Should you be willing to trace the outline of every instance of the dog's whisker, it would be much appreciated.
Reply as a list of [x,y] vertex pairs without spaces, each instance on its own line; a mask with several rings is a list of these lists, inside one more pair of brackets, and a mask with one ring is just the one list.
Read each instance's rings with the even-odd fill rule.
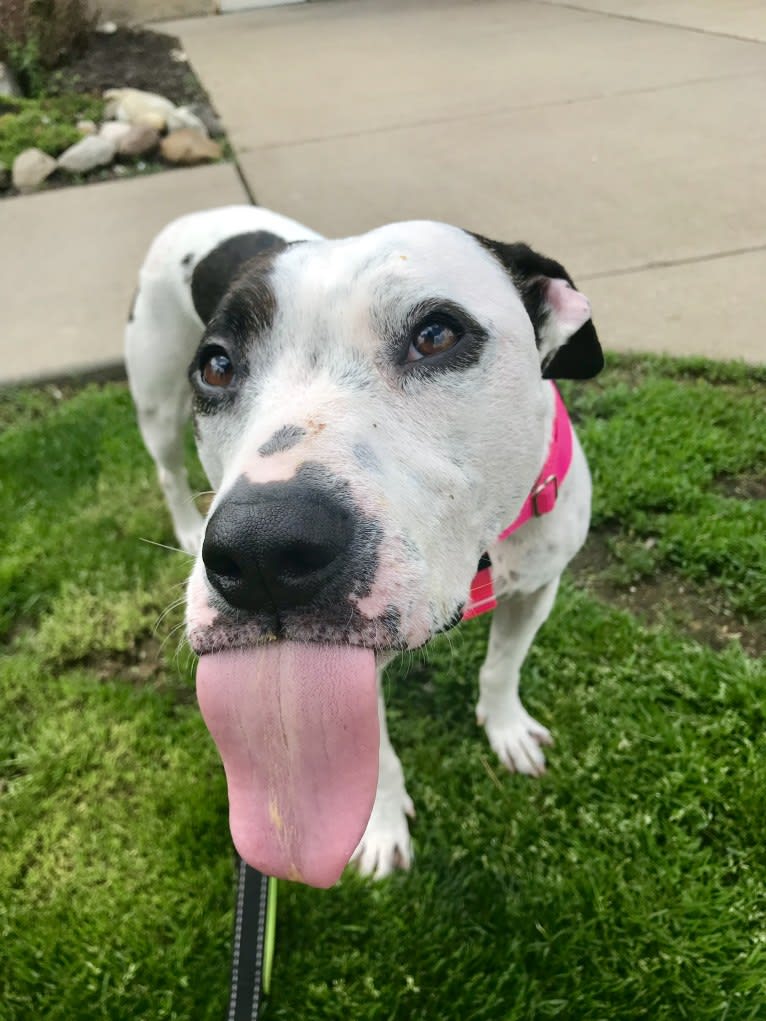
[[143,537],[139,537],[139,541],[173,552],[181,554],[191,560],[195,559],[195,556],[186,552],[185,550],[165,544]]
[[196,493],[190,493],[188,497],[184,498],[183,503],[187,506],[192,505],[196,507],[197,500],[208,497],[215,497],[215,491],[201,491]]
[[[166,635],[162,641],[160,647],[161,650],[163,650],[167,644],[178,632],[182,630],[184,626],[184,622],[181,622],[173,627]],[[183,638],[183,632],[182,635]]]
[[179,607],[184,605],[186,597],[182,596],[169,604],[159,615],[153,627],[153,633],[156,633],[159,627],[168,615]]
[[[174,658],[174,662],[181,673],[184,674],[191,671],[192,664],[196,657],[188,642],[185,635],[182,635],[177,644]],[[182,654],[186,657],[185,661],[181,662]]]

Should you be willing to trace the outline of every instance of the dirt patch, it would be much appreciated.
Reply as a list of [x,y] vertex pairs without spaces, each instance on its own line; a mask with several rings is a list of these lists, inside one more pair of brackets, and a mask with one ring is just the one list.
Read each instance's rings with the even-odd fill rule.
[[738,640],[747,654],[758,657],[766,655],[766,622],[748,619],[734,612],[727,604],[721,593],[713,588],[694,584],[677,572],[664,568],[662,572],[626,585],[617,584],[605,574],[615,561],[609,549],[609,533],[592,532],[585,547],[574,560],[571,566],[576,584],[606,603],[627,611],[649,626],[671,624],[697,641],[718,650],[722,649],[734,640]]
[[[93,672],[100,681],[121,680],[137,687],[148,687],[155,691],[170,694],[178,704],[192,704],[195,700],[195,690],[193,685],[184,681],[179,672],[168,669],[163,654],[163,643],[159,638],[151,637],[142,640],[134,650],[120,654],[90,656],[81,664]],[[182,651],[180,655],[190,654]]]
[[173,36],[147,30],[122,27],[112,34],[91,33],[86,50],[63,65],[55,75],[54,91],[101,94],[107,88],[131,87],[159,93],[177,104],[210,103],[204,90],[184,59],[178,59],[183,52],[180,40]]
[[719,476],[715,481],[716,489],[723,495],[727,497],[742,500],[766,500],[766,475],[747,473],[739,475],[729,475]]

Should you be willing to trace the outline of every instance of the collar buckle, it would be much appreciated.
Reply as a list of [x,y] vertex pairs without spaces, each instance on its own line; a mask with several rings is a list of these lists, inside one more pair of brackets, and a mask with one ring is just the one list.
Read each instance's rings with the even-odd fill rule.
[[531,496],[533,513],[535,517],[539,517],[550,512],[554,509],[558,496],[558,475],[552,474],[539,483],[532,491]]

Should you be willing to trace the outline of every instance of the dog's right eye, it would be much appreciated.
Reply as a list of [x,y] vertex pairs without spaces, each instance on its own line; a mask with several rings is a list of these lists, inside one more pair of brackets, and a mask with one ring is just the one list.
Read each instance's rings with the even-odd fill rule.
[[232,381],[234,374],[233,364],[224,350],[220,348],[213,348],[203,352],[200,361],[200,375],[203,382],[208,386],[220,388],[227,387]]

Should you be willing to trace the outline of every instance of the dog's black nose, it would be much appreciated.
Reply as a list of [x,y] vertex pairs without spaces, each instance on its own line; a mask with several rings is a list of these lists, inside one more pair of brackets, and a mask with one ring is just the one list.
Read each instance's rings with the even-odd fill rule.
[[216,509],[207,525],[202,550],[202,556],[209,582],[233,607],[253,611],[275,612],[304,606],[335,589],[347,566],[349,549],[354,532],[352,514],[329,493],[304,480],[253,485],[242,478]]

